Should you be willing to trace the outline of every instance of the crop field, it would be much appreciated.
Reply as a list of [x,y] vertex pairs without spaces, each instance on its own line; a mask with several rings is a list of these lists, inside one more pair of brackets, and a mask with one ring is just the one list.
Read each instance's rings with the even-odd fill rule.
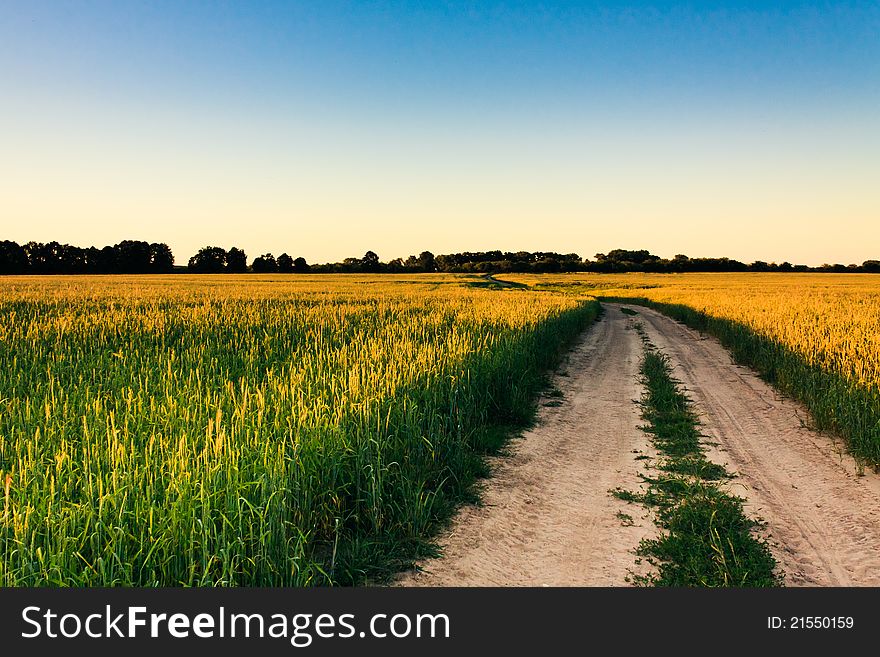
[[598,313],[597,302],[560,294],[534,294],[482,285],[475,278],[426,275],[415,279],[395,276],[203,277],[4,277],[0,287],[0,586],[162,585],[303,585],[373,581],[398,564],[430,551],[428,540],[437,522],[470,493],[474,479],[485,470],[480,455],[500,446],[505,428],[528,420],[545,371]]
[[[845,585],[876,582],[880,541],[874,493],[811,444],[820,439],[777,396],[730,374],[730,355],[812,411],[805,421],[844,437],[863,475],[880,460],[880,275],[750,274],[339,275],[1,277],[0,290],[0,586],[298,586],[387,582],[409,566],[441,554],[436,573],[414,583],[504,585],[743,582]],[[696,444],[708,430],[731,450],[729,476],[746,471],[729,489],[726,474],[699,484],[736,512],[728,528],[737,541],[720,570],[711,547],[724,530],[715,514],[684,543],[671,520],[695,501],[666,494],[682,468],[667,459],[653,462],[644,429],[646,386],[647,336],[657,341],[658,379],[677,413],[688,407],[689,468],[704,449]],[[489,514],[466,513],[450,546],[437,538],[462,504],[478,499],[477,479],[491,473],[486,459],[537,417],[524,446],[526,457],[513,457],[487,498]],[[626,505],[635,499],[658,509],[657,526],[671,533],[655,538]],[[761,523],[741,514],[747,497],[769,517],[769,537],[788,546],[770,556]],[[637,545],[661,570],[632,576]],[[685,577],[663,576],[691,563],[700,548],[704,566]],[[714,347],[664,314],[718,338]],[[830,571],[821,565],[830,555],[846,563]],[[707,459],[699,471],[728,471]],[[808,532],[790,518],[810,518]],[[663,546],[690,545],[679,554]]]
[[546,276],[510,275],[501,278],[529,285],[534,290],[553,290],[647,304],[689,325],[716,335],[738,361],[756,369],[771,383],[805,403],[820,428],[828,429],[845,437],[853,454],[873,466],[880,464],[880,276],[868,274],[619,274],[601,275],[581,274]]

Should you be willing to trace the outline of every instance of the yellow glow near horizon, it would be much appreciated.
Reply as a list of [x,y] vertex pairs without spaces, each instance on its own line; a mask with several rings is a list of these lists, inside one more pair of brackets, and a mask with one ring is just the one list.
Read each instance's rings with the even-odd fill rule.
[[376,125],[374,131],[361,133],[339,121],[303,126],[280,121],[268,132],[235,116],[197,122],[194,116],[167,117],[151,124],[144,113],[131,108],[119,118],[78,133],[36,117],[20,117],[23,130],[9,139],[0,157],[0,176],[3,180],[3,238],[103,246],[126,238],[169,242],[180,264],[203,245],[241,246],[251,258],[266,252],[300,254],[312,262],[335,261],[373,249],[385,260],[428,249],[436,253],[486,249],[575,251],[586,257],[615,248],[646,248],[659,255],[727,256],[743,260],[789,261],[815,265],[825,262],[857,262],[880,257],[879,141],[842,125],[824,133],[808,134],[806,127],[775,125],[769,134],[753,134],[721,125],[670,123],[666,132],[629,131],[622,121],[597,126],[584,121],[549,127],[545,133],[525,132],[518,123],[462,125],[458,140],[447,129],[432,131],[424,125]]

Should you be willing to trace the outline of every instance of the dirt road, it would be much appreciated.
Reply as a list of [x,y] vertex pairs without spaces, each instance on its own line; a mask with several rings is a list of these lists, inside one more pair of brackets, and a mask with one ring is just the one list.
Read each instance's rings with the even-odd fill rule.
[[[642,323],[652,341],[672,358],[676,377],[684,383],[700,414],[704,432],[714,444],[708,456],[738,474],[731,490],[747,499],[747,512],[764,518],[775,556],[786,574],[786,585],[880,585],[880,477],[872,473],[858,477],[856,465],[830,439],[805,427],[806,413],[797,403],[783,399],[749,370],[733,364],[727,352],[717,342],[648,309],[632,306],[639,314],[633,318],[622,313],[616,304],[605,304],[606,313],[575,347],[554,382],[564,396],[559,407],[543,406],[537,426],[513,443],[510,456],[493,459],[494,475],[486,483],[482,507],[464,507],[442,538],[443,557],[421,564],[423,571],[403,575],[398,584],[419,586],[472,585],[625,585],[628,572],[636,568],[633,550],[641,538],[657,532],[648,516],[638,506],[624,504],[607,493],[613,488],[637,489],[644,462],[635,457],[651,453],[645,434],[640,431],[638,369],[642,348],[638,335],[630,328],[634,320]],[[633,525],[621,521],[618,512],[632,515]]]
[[[635,459],[638,451],[648,452],[647,436],[639,429],[639,408],[633,401],[641,397],[637,371],[642,350],[639,336],[631,328],[632,320],[617,310],[606,315],[584,334],[559,370],[569,376],[556,376],[553,383],[564,395],[559,406],[542,406],[537,426],[512,443],[510,456],[493,458],[493,476],[486,481],[482,507],[465,507],[440,542],[444,547],[444,557],[422,564],[424,572],[407,574],[398,582],[405,585],[443,586],[460,585],[490,586],[495,585],[624,585],[628,571],[634,567],[634,548],[644,536],[655,533],[654,525],[641,508],[617,500],[607,491],[618,486],[636,490],[644,463]],[[624,526],[617,512],[633,515],[633,525]]]

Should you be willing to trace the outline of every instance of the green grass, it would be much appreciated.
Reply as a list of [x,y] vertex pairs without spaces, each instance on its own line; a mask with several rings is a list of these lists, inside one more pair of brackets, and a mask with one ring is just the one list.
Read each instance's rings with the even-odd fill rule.
[[759,524],[745,515],[742,499],[724,491],[720,484],[732,476],[722,467],[705,459],[697,417],[687,397],[673,378],[668,357],[646,341],[646,350],[641,367],[645,393],[642,401],[643,417],[648,423],[644,428],[663,457],[656,466],[657,476],[642,476],[647,490],[637,493],[618,489],[612,493],[626,501],[640,503],[654,508],[661,533],[658,538],[643,540],[637,551],[657,568],[655,573],[634,577],[637,584],[658,586],[723,587],[766,587],[779,585],[782,579],[775,572],[776,563],[765,541],[756,535]]

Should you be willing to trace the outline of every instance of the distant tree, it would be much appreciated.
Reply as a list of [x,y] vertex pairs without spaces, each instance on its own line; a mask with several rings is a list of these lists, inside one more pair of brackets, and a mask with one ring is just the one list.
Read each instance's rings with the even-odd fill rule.
[[155,273],[169,273],[173,271],[174,265],[174,256],[169,246],[164,243],[154,243],[150,245],[150,270]]
[[33,241],[29,241],[22,247],[26,254],[29,264],[30,273],[37,274],[49,273],[45,271],[47,264],[47,255],[44,244]]
[[689,257],[683,254],[676,254],[671,261],[666,264],[666,271],[673,272],[686,272],[690,265],[690,261]]
[[235,247],[233,247],[228,250],[225,257],[226,265],[226,271],[229,273],[243,273],[247,272],[247,257],[244,251]]
[[274,273],[278,271],[277,263],[275,258],[272,253],[267,253],[257,258],[253,261],[251,269],[255,273]]
[[104,246],[96,257],[96,265],[98,273],[110,274],[115,273],[119,273],[120,269],[118,261],[117,252],[115,248],[111,246]]
[[28,257],[25,249],[16,242],[7,240],[0,242],[0,274],[23,274],[27,272],[29,266]]
[[84,249],[66,244],[62,244],[57,248],[58,266],[58,273],[75,274],[86,273],[85,253]]
[[379,257],[374,251],[367,251],[361,260],[361,266],[363,271],[372,273],[380,271],[380,262]]
[[448,255],[438,255],[435,259],[435,265],[437,270],[446,272],[447,271],[452,271],[457,265],[456,259],[454,255],[450,254]]
[[540,273],[552,273],[561,271],[562,268],[559,260],[551,258],[541,258],[531,266],[531,270]]
[[634,250],[616,249],[609,252],[603,259],[612,261],[616,265],[613,269],[624,270],[641,270],[643,267],[634,267],[631,265],[643,265],[648,262],[659,260],[659,257],[652,254],[646,250]]
[[436,269],[435,258],[434,254],[429,251],[423,251],[418,258],[420,270],[424,272],[434,272]]
[[107,273],[100,271],[101,251],[97,247],[92,246],[85,249],[84,248],[85,268],[86,273],[94,274]]
[[876,260],[867,260],[862,263],[862,268],[864,272],[875,273],[880,273],[880,261]]
[[220,247],[207,246],[203,248],[194,256],[188,261],[188,269],[195,273],[222,273],[226,270],[227,260],[227,251]]
[[[651,260],[659,260],[659,257],[650,253],[648,250],[641,250],[624,252],[631,256],[626,259],[630,259],[635,262],[643,262]],[[610,253],[614,253],[613,251]]]
[[348,273],[358,272],[362,270],[363,260],[358,258],[350,257],[344,259],[340,266],[335,269],[338,271],[342,271]]
[[27,243],[23,246],[28,258],[31,273],[38,274],[49,274],[62,273],[60,262],[59,250],[61,246],[58,242],[40,243],[32,241]]
[[560,260],[560,267],[562,271],[569,272],[579,271],[582,268],[583,262],[579,254],[575,253],[569,253],[562,256]]
[[293,258],[286,253],[282,253],[277,259],[277,268],[278,272],[283,273],[289,273],[293,272],[294,264]]
[[305,273],[311,270],[310,266],[307,262],[303,257],[297,257],[293,262],[293,266],[294,272],[299,273]]
[[150,244],[144,241],[128,240],[124,240],[114,246],[116,254],[117,263],[121,272],[134,274],[147,273],[151,270],[151,248]]

